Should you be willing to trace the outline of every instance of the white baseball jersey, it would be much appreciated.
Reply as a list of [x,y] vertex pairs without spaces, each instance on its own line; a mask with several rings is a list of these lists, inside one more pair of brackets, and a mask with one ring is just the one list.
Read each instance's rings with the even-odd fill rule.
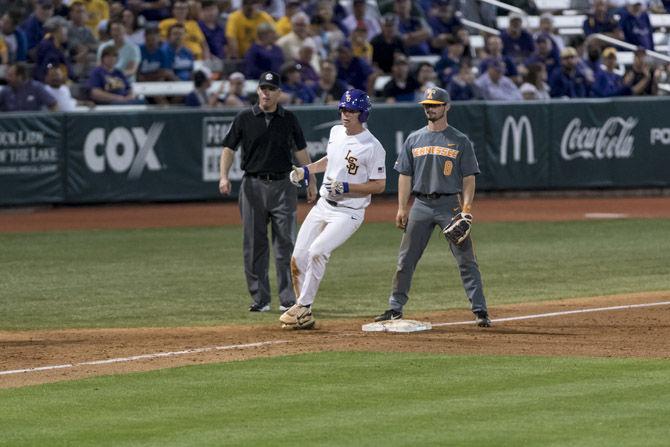
[[[346,241],[362,224],[366,208],[371,201],[371,195],[360,197],[350,197],[346,194],[333,198],[328,196],[328,191],[322,186],[320,192],[321,197],[310,211],[300,228],[295,245],[292,260],[292,272],[294,288],[300,305],[312,305],[324,274],[326,266],[332,252]],[[335,179],[352,183],[366,183],[371,179],[385,179],[385,151],[379,142],[367,129],[358,135],[348,136],[343,125],[336,125],[331,130],[327,151],[328,162],[324,177],[328,176]],[[336,207],[326,201],[337,202]]]
[[[327,150],[328,164],[323,178],[329,177],[334,180],[352,183],[364,183],[374,179],[386,179],[385,152],[380,142],[366,129],[361,133],[351,136],[347,135],[344,126],[336,125],[331,130]],[[346,194],[335,198],[329,197],[326,189],[322,184],[319,195],[329,200],[337,202],[339,206],[360,209],[367,207],[371,201],[371,195],[360,197],[350,197]]]

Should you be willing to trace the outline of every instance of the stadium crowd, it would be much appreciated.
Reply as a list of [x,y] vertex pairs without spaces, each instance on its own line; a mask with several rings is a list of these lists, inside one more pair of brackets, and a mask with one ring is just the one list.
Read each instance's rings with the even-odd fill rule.
[[[77,106],[141,104],[235,107],[251,103],[254,94],[245,89],[246,80],[256,80],[264,70],[281,74],[283,104],[319,104],[336,102],[348,87],[365,90],[378,102],[414,101],[425,88],[437,85],[446,88],[454,101],[475,99],[498,100],[604,97],[624,95],[658,95],[658,85],[668,78],[668,65],[649,58],[647,51],[655,49],[649,13],[670,14],[670,0],[572,0],[584,12],[583,33],[564,37],[554,26],[555,14],[539,11],[533,0],[506,0],[510,4],[540,16],[538,28],[530,28],[525,15],[512,13],[500,34],[483,34],[485,44],[480,49],[470,42],[474,29],[463,24],[466,19],[496,29],[499,17],[509,11],[483,1],[439,0],[207,0],[0,0],[0,79],[4,85],[0,94],[0,111],[41,110],[74,110]],[[194,83],[191,94],[137,97],[132,84],[150,81],[157,82],[188,81]],[[633,63],[623,69],[617,58],[622,49],[589,36],[599,32],[635,45]],[[221,88],[211,88],[216,80],[222,80]]]

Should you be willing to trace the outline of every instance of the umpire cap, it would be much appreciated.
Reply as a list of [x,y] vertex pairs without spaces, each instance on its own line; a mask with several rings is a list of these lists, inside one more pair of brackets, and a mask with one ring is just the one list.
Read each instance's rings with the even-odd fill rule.
[[269,71],[262,73],[259,79],[259,84],[258,82],[259,87],[268,86],[273,87],[278,89],[280,86],[280,75],[275,72]]
[[428,88],[424,91],[423,98],[419,103],[422,104],[445,104],[450,102],[449,93],[445,90],[441,88],[437,87],[431,87],[433,88]]

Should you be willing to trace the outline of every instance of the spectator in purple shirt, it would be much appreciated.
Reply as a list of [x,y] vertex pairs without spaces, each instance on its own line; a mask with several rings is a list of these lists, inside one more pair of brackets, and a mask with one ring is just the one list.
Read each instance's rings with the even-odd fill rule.
[[536,40],[538,36],[543,35],[552,41],[553,46],[560,54],[560,50],[566,46],[563,38],[558,29],[554,25],[555,16],[551,13],[545,12],[540,17],[538,30],[532,34]]
[[639,48],[634,53],[634,57],[633,62],[626,72],[626,76],[630,76],[631,80],[632,95],[656,95],[658,91],[658,79],[661,73],[662,67],[655,68],[646,61],[646,50]]
[[256,32],[257,38],[245,55],[244,60],[245,73],[246,77],[251,79],[258,78],[263,73],[267,71],[279,72],[284,61],[284,56],[282,50],[276,43],[277,36],[273,26],[268,23],[261,23],[257,28]]
[[[246,105],[250,105],[250,99],[245,90],[245,82],[246,80],[244,76],[241,72],[234,72],[228,76],[228,87],[223,96],[219,96],[219,103],[224,106],[235,107],[241,107]],[[224,86],[222,83],[222,89]]]
[[435,68],[442,83],[442,85],[446,86],[454,75],[458,72],[464,52],[464,46],[460,40],[453,36],[450,36],[447,40],[447,48],[442,56],[435,65]]
[[47,33],[45,37],[37,47],[36,62],[33,74],[36,80],[43,82],[47,71],[47,66],[54,66],[61,70],[66,78],[72,78],[72,72],[70,64],[66,54],[67,35],[67,21],[63,18],[59,16],[54,16],[45,23],[44,28]]
[[7,69],[6,78],[7,86],[0,91],[0,111],[6,112],[27,111],[37,111],[45,109],[55,111],[57,107],[57,102],[46,90],[42,83],[29,79],[27,67],[24,63],[20,62],[12,65]]
[[198,21],[198,24],[205,37],[210,50],[211,55],[221,59],[225,59],[225,49],[227,42],[225,35],[225,31],[218,21],[219,15],[219,11],[218,4],[213,0],[204,0],[201,5],[202,11],[201,18],[203,19]]
[[291,97],[290,104],[306,104],[313,103],[316,97],[314,90],[303,83],[301,79],[299,64],[288,62],[282,67],[281,74],[281,87],[282,91]]
[[191,107],[215,106],[218,102],[217,94],[208,93],[208,90],[211,86],[211,81],[208,74],[204,71],[198,70],[193,74],[194,89],[184,99],[184,105]]
[[38,0],[35,6],[34,12],[30,15],[26,21],[22,23],[20,27],[25,34],[27,39],[27,46],[29,58],[35,61],[35,50],[37,46],[42,40],[44,36],[44,31],[43,26],[46,21],[53,16],[54,10],[54,6],[51,0]]
[[327,0],[310,0],[312,1],[302,2],[307,4],[305,10],[305,11],[311,18],[320,17],[327,22],[335,25],[346,36],[347,30],[343,23],[348,14],[347,10],[341,5],[339,1]]
[[27,57],[27,39],[25,33],[19,28],[17,26],[21,18],[17,11],[12,11],[10,10],[2,16],[0,28],[1,26],[2,35],[8,48],[9,63],[13,63],[19,61],[25,61]]
[[164,43],[163,48],[167,55],[168,62],[171,69],[178,79],[185,81],[190,80],[194,65],[195,58],[192,52],[183,45],[185,30],[184,25],[175,22],[168,30],[168,40]]
[[618,39],[623,39],[623,34],[618,22],[608,10],[609,6],[607,0],[593,0],[592,11],[589,13],[583,23],[582,27],[585,35],[588,36],[595,33],[602,33]]
[[503,44],[503,54],[510,57],[517,65],[522,63],[536,49],[531,34],[523,28],[523,17],[518,14],[511,14],[509,17],[509,24],[507,28],[501,32],[501,37]]
[[172,71],[168,55],[160,39],[160,33],[157,27],[153,26],[145,29],[145,43],[140,45],[141,61],[137,73],[138,81],[146,82],[149,81],[168,81],[177,79],[175,75]]
[[467,61],[463,61],[460,66],[458,71],[451,79],[447,87],[450,97],[452,101],[459,101],[472,100],[476,98],[476,94],[475,75],[469,62]]
[[331,60],[324,59],[320,61],[320,79],[315,89],[315,93],[317,97],[315,101],[321,104],[337,104],[342,95],[344,94],[348,87],[346,83],[339,79],[337,79],[337,69],[335,65]]
[[524,65],[527,67],[534,63],[540,63],[545,66],[547,73],[551,73],[556,67],[560,66],[560,57],[558,49],[554,47],[553,42],[548,36],[541,34],[536,39],[536,50],[525,60]]
[[561,98],[582,98],[590,96],[590,86],[584,73],[578,68],[579,64],[579,56],[575,48],[570,46],[563,49],[560,54],[561,58],[561,66],[553,71],[549,76],[550,94],[552,98],[560,97]]
[[649,14],[645,11],[642,0],[628,0],[626,8],[621,10],[620,25],[623,31],[625,41],[634,45],[642,47],[649,50],[654,50],[653,33],[653,28],[651,24]]
[[432,16],[428,17],[428,22],[432,30],[433,36],[430,41],[430,45],[433,52],[437,54],[441,53],[447,46],[449,38],[454,36],[457,29],[463,26],[460,19],[456,14],[456,10],[455,6],[450,4],[449,0],[437,0],[433,2],[436,7]]
[[354,88],[359,89],[364,91],[373,90],[374,80],[373,71],[371,67],[362,59],[353,55],[350,43],[346,41],[338,46],[337,51],[336,63],[338,74],[338,78]]
[[488,64],[491,60],[503,60],[506,68],[505,75],[513,80],[518,85],[521,81],[521,77],[513,60],[509,57],[503,54],[503,43],[501,37],[494,35],[490,35],[486,40],[485,49],[487,54],[482,59],[480,64],[478,67],[480,73],[487,72]]
[[302,82],[309,87],[313,87],[319,82],[319,76],[315,69],[311,64],[315,51],[315,44],[310,40],[303,42],[298,51],[298,56],[295,61],[299,67]]
[[605,68],[597,73],[592,87],[591,92],[594,97],[603,97],[624,96],[631,95],[632,74],[627,74],[625,78],[615,72],[617,65],[617,52],[615,48],[611,47],[606,47],[602,53],[602,58]]
[[521,94],[515,83],[509,78],[504,75],[505,66],[502,60],[494,60],[489,63],[486,72],[476,79],[475,83],[478,96],[485,100],[503,100],[510,101],[523,99]]
[[88,82],[89,93],[92,101],[97,104],[134,104],[139,103],[132,92],[129,82],[121,70],[114,68],[117,62],[118,54],[117,49],[112,45],[105,47],[102,51],[100,64],[92,70]]
[[394,11],[398,18],[398,29],[404,45],[409,55],[425,55],[430,54],[430,50],[429,41],[432,36],[432,32],[426,21],[422,18],[415,17],[411,15],[411,11],[412,5],[410,0],[395,0],[394,7]]

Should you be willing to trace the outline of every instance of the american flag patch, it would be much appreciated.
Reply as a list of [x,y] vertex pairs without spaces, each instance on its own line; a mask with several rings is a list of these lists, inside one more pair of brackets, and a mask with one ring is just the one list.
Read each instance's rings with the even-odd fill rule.
[[378,171],[376,172],[380,173],[384,172],[384,167],[378,167]]

